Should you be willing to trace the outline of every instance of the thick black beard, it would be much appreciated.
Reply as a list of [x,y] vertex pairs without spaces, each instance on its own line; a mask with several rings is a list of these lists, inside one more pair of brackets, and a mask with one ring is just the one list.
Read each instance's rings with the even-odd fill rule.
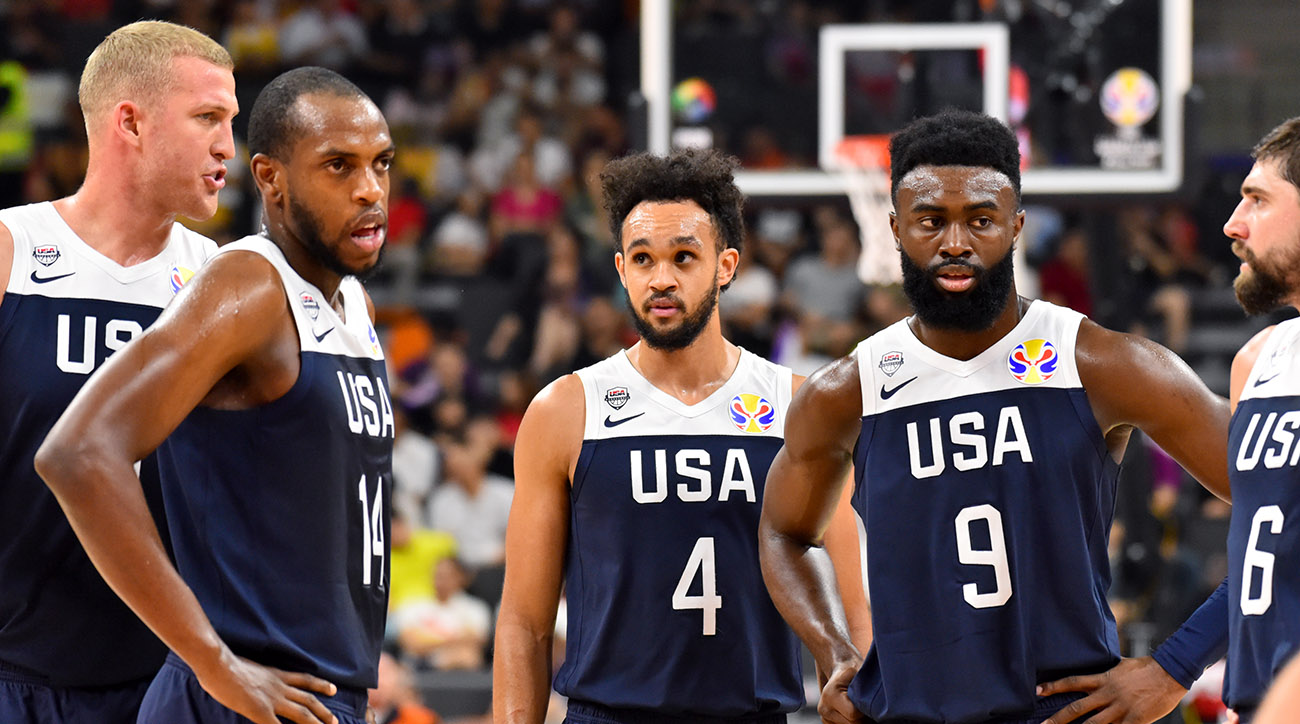
[[1250,269],[1249,275],[1245,272],[1238,275],[1233,284],[1236,298],[1246,314],[1253,316],[1269,313],[1285,305],[1286,300],[1290,292],[1287,282],[1277,268],[1272,265],[1261,264],[1258,258],[1248,248],[1243,251]]
[[[949,259],[924,269],[912,262],[906,253],[901,253],[904,292],[917,316],[926,325],[938,328],[966,332],[982,331],[990,328],[1006,307],[1014,282],[1013,250],[1009,249],[1002,259],[990,267],[978,267],[962,259]],[[974,271],[975,284],[967,293],[949,293],[935,284],[936,270],[942,266],[966,266]]]
[[317,216],[294,199],[290,199],[288,209],[304,247],[313,258],[328,270],[342,277],[354,276],[364,281],[370,277],[378,267],[384,251],[382,246],[375,263],[363,269],[353,269],[347,266],[323,240],[322,224]]
[[[631,313],[636,330],[641,338],[649,347],[663,351],[676,351],[690,346],[700,335],[706,327],[716,308],[719,294],[719,289],[715,274],[714,283],[696,311],[685,316],[677,326],[665,331],[658,331],[650,321],[646,320],[632,302],[629,295],[625,294],[627,306]],[[661,294],[652,296],[646,303],[666,298],[681,301],[673,295]]]

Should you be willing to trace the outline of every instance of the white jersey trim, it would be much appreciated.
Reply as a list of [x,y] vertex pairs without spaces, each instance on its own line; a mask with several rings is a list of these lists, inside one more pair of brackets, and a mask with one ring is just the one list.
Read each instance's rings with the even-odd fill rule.
[[1300,348],[1296,343],[1300,336],[1300,319],[1290,319],[1276,325],[1261,348],[1242,389],[1239,400],[1300,396],[1300,355],[1295,354]]

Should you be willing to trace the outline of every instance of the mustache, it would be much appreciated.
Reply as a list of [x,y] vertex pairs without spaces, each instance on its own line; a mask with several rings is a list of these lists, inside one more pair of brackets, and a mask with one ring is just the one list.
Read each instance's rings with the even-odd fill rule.
[[648,308],[656,302],[665,301],[669,302],[679,308],[684,308],[684,304],[678,296],[669,292],[655,292],[644,302],[643,307]]

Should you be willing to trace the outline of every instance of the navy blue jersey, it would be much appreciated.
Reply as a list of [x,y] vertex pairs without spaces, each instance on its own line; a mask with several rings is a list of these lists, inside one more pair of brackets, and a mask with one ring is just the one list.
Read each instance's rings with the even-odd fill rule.
[[[99,365],[153,322],[181,285],[216,248],[213,242],[175,224],[164,252],[143,263],[124,268],[91,248],[70,229],[49,202],[0,211],[0,218],[14,238],[13,264],[0,307],[0,414],[5,426],[0,438],[0,623],[0,671],[10,669],[57,686],[92,687],[115,685],[151,676],[161,664],[166,649],[106,585],[89,560],[52,493],[33,470],[34,452],[83,384]],[[144,475],[147,494],[156,494],[156,476]]]
[[1258,705],[1275,675],[1300,648],[1300,576],[1293,575],[1300,563],[1300,448],[1296,443],[1300,422],[1300,361],[1297,357],[1300,323],[1293,319],[1277,326],[1266,341],[1246,381],[1230,425],[1229,468],[1233,502],[1228,541],[1229,577],[1229,646],[1224,694],[1229,707],[1248,709]]
[[1036,301],[1013,331],[979,355],[965,361],[944,357],[917,340],[905,319],[861,343],[856,351],[863,396],[863,426],[855,454],[856,487],[852,504],[865,525],[868,579],[875,641],[849,692],[857,707],[877,721],[974,722],[1001,716],[1030,716],[1036,709],[1035,685],[1064,675],[1101,672],[1119,661],[1116,626],[1105,597],[1110,583],[1107,547],[1118,471],[1091,410],[1075,364],[1075,343],[1081,314]]
[[313,674],[347,688],[374,687],[387,606],[393,418],[382,351],[369,318],[362,288],[351,276],[340,282],[345,317],[340,318],[319,290],[296,274],[273,243],[263,237],[249,237],[222,248],[219,253],[255,252],[273,262],[280,274],[298,330],[301,366],[297,381],[281,399],[247,410],[196,408],[158,450],[163,493],[178,568],[216,630],[234,652],[265,665]]
[[757,528],[767,470],[780,447],[791,390],[791,372],[743,351],[733,377],[705,400],[690,406],[649,384],[622,352],[579,373],[587,400],[584,439],[571,488],[571,521],[566,565],[567,653],[555,682],[556,690],[572,699],[673,715],[726,716],[794,711],[803,703],[798,643],[766,593],[758,563]]

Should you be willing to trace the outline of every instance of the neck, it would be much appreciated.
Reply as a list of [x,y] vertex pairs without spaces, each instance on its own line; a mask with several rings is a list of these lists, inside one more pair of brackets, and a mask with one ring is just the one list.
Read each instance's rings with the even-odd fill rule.
[[941,355],[959,360],[969,360],[980,354],[1005,336],[1017,325],[1027,310],[1030,302],[1018,297],[1013,286],[1003,310],[989,328],[977,331],[964,331],[935,327],[928,325],[916,315],[910,318],[909,325],[918,340]]
[[654,348],[641,341],[627,351],[628,358],[641,375],[657,388],[688,404],[693,404],[706,398],[726,382],[735,369],[740,357],[740,349],[723,338],[719,319],[716,312],[706,327],[691,345],[681,349],[668,351]]
[[54,202],[55,209],[74,232],[89,246],[121,266],[131,266],[151,259],[166,247],[176,216],[174,212],[162,211],[148,204],[151,190],[132,173],[105,172],[92,160],[84,183],[73,195]]
[[308,250],[306,242],[288,228],[281,217],[264,217],[267,237],[280,248],[290,266],[304,279],[318,288],[333,307],[342,315],[342,302],[336,294],[343,276],[325,266]]

